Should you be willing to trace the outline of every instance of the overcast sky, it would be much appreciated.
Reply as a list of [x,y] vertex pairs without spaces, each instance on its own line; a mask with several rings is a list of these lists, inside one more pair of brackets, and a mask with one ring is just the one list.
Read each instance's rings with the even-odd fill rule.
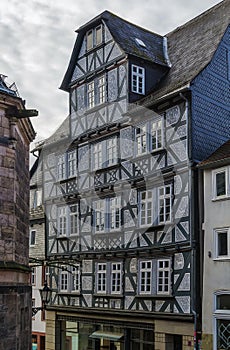
[[130,0],[23,0],[1,0],[0,7],[0,21],[1,25],[0,38],[1,65],[0,73],[8,76],[7,83],[15,82],[18,88],[20,96],[25,99],[27,108],[36,108],[39,112],[39,117],[32,119],[33,125],[37,133],[37,141],[45,138],[51,135],[68,114],[68,93],[58,90],[67,67],[76,37],[75,30],[82,25],[105,10],[109,10],[123,18],[159,34],[163,35],[181,25],[221,1],[219,0]]

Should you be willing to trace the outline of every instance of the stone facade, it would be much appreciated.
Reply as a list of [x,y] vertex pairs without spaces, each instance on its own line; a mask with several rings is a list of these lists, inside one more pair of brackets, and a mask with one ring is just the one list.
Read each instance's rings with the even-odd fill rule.
[[31,349],[31,302],[30,271],[28,266],[29,256],[28,235],[29,237],[29,189],[29,145],[36,135],[30,121],[26,116],[26,110],[23,102],[14,91],[10,90],[1,78],[0,81],[1,86],[0,97],[0,282],[0,334],[1,338],[0,345],[0,350],[27,350]]

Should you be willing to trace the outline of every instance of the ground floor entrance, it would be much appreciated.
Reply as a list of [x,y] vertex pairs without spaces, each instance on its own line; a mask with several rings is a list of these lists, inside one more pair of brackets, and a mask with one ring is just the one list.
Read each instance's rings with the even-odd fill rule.
[[89,315],[77,315],[65,313],[47,312],[47,334],[49,334],[46,345],[47,350],[194,350],[194,339],[193,335],[194,331],[192,322],[177,321],[168,319],[162,320],[150,318],[118,317],[114,315],[98,315],[98,317]]
[[113,324],[109,322],[107,323],[99,323],[94,320],[90,324],[86,321],[74,321],[59,319],[57,322],[57,328],[59,328],[57,335],[57,342],[59,345],[58,350],[154,350],[154,325],[151,326],[147,325],[139,325],[139,327],[133,324],[129,324],[128,327],[121,323]]
[[33,332],[32,335],[32,350],[45,350],[45,334],[43,333]]

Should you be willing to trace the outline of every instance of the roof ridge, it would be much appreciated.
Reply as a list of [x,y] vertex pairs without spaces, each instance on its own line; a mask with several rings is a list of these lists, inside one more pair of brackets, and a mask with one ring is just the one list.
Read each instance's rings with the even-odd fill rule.
[[133,27],[137,28],[142,31],[155,35],[162,38],[164,36],[160,34],[152,31],[148,29],[134,23],[123,18],[112,12],[108,10],[105,10],[96,16],[88,22],[77,29],[77,31],[79,31],[89,26],[90,26],[90,24],[101,19],[108,19],[105,17],[109,16],[113,16],[120,20],[121,20],[126,23],[133,26]]
[[221,7],[226,1],[226,3],[230,1],[230,0],[223,0],[221,1],[210,8],[204,11],[198,15],[186,22],[180,26],[177,27],[171,31],[165,34],[166,37],[173,34],[178,31],[179,31],[195,22],[199,20],[210,13],[211,12],[216,10],[216,8]]

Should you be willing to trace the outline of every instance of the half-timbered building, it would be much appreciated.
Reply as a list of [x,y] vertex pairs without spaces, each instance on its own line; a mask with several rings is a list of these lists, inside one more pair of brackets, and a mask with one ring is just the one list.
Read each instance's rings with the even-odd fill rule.
[[72,349],[189,349],[196,345],[196,332],[200,330],[200,300],[201,296],[199,222],[198,217],[198,186],[196,164],[210,154],[229,137],[229,47],[229,1],[225,0],[208,11],[165,36],[158,35],[128,22],[107,11],[80,27],[68,68],[60,88],[69,93],[69,116],[56,135],[45,143],[43,150],[44,199],[46,218],[46,238],[47,258],[51,273],[49,283],[53,291],[52,305],[48,307],[46,349]]

